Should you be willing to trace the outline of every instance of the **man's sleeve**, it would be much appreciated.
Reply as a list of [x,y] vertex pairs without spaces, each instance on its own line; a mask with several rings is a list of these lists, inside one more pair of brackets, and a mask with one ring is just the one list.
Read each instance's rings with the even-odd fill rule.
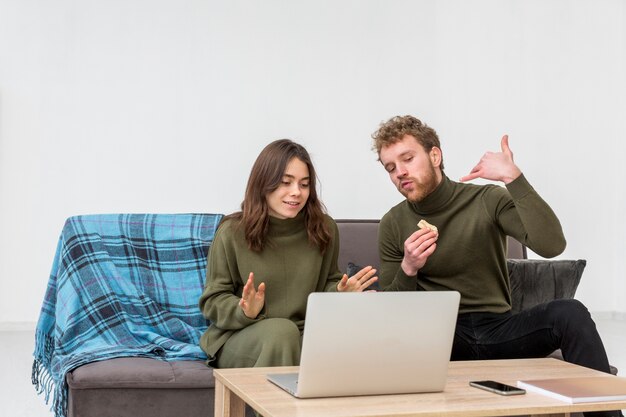
[[497,220],[506,234],[512,236],[542,257],[551,258],[561,254],[565,248],[566,242],[561,224],[553,210],[539,195],[529,183],[523,174],[505,187],[511,197],[503,196],[498,200],[497,215]]
[[379,274],[378,274],[380,286],[383,291],[409,291],[417,289],[417,276],[407,276],[401,268],[401,264],[404,254],[404,244],[398,223],[393,218],[391,213],[387,213],[381,220],[379,227],[379,252],[381,264]]

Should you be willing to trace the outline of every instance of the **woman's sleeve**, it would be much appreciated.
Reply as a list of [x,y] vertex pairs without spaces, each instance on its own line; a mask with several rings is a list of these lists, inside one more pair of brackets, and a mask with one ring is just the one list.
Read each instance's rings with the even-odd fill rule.
[[222,224],[217,232],[208,254],[206,284],[203,292],[200,298],[199,305],[205,318],[209,320],[218,327],[225,330],[236,330],[244,328],[263,318],[260,314],[256,319],[251,319],[245,316],[239,304],[244,283],[238,274],[236,255],[233,239],[229,232],[229,228]]

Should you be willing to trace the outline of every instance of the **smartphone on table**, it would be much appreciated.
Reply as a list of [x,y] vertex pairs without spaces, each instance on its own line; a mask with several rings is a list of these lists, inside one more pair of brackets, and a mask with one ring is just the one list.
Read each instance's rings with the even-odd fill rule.
[[483,380],[481,381],[470,381],[468,385],[478,388],[491,392],[498,394],[507,396],[512,395],[516,395],[525,394],[526,391],[523,389],[492,380]]

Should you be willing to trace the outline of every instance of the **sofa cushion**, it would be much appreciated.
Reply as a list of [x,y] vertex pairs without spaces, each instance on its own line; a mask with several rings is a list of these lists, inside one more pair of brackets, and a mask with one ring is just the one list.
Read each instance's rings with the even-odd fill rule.
[[586,264],[586,260],[552,260],[508,259],[507,263],[511,285],[512,301],[512,312],[518,312],[542,303],[557,299],[573,298]]
[[123,388],[161,388],[165,389],[182,388],[214,388],[215,384],[212,368],[208,367],[204,361],[195,360],[185,361],[166,361],[150,358],[131,357],[127,358],[118,358],[85,364],[67,373],[66,380],[70,389]]
[[378,243],[378,234],[379,220],[372,220],[338,219],[336,221],[339,230],[340,248],[338,263],[340,269],[350,262],[360,265],[370,265],[378,269],[380,264],[379,259],[377,241]]

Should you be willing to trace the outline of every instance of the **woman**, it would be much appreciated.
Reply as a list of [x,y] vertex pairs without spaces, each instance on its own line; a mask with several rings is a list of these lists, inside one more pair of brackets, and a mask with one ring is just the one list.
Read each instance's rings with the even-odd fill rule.
[[304,147],[285,138],[273,142],[266,146],[255,161],[249,178],[241,211],[225,217],[218,229],[208,257],[207,282],[200,300],[200,307],[211,325],[201,338],[200,345],[207,354],[212,365],[220,368],[299,365],[301,340],[304,325],[307,296],[312,292],[331,291],[362,291],[377,280],[374,269],[366,267],[350,278],[340,272],[337,265],[339,245],[337,225],[327,214],[316,192],[316,174],[309,155]]

